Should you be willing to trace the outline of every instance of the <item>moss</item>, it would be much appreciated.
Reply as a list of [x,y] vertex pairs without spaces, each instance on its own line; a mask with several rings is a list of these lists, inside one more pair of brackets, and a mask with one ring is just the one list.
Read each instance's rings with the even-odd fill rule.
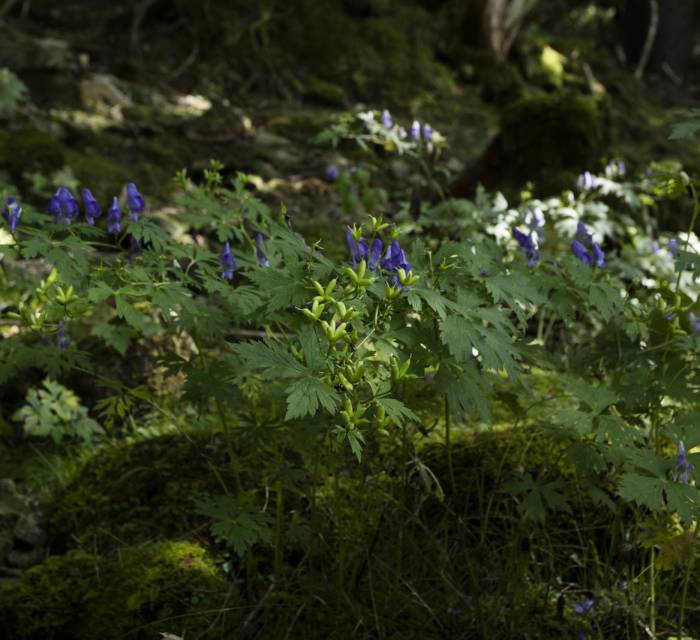
[[131,544],[157,538],[181,536],[205,524],[206,520],[194,512],[192,498],[200,493],[221,493],[222,488],[211,467],[215,467],[229,487],[234,485],[223,442],[219,436],[201,432],[184,435],[166,435],[132,444],[120,444],[102,448],[87,462],[68,485],[57,494],[49,506],[47,516],[49,533],[54,549],[65,550],[74,544],[75,539],[82,540],[91,548],[108,549],[120,544]]
[[[185,637],[220,638],[227,629],[232,630],[240,623],[235,613],[238,596],[225,579],[221,577],[201,547],[187,542],[164,541],[158,544],[122,550],[118,557],[105,558],[76,551],[60,556],[54,556],[25,573],[18,584],[0,589],[0,627],[5,637],[17,640],[89,640],[136,639],[157,637],[162,632],[175,632]],[[225,606],[228,615],[217,614]]]
[[594,98],[566,92],[552,94],[542,94],[521,99],[506,107],[502,115],[502,139],[506,170],[514,181],[532,179],[539,182],[554,170],[578,172],[592,167],[603,153],[601,125],[597,103]]
[[65,158],[63,145],[54,137],[47,133],[35,130],[21,130],[0,133],[0,165],[8,170],[14,179],[19,179],[25,172],[38,171],[45,173],[50,173],[63,167]]

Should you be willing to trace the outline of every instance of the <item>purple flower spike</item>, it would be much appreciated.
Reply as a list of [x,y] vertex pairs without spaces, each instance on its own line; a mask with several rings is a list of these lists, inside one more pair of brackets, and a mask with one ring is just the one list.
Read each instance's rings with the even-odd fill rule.
[[695,467],[688,459],[686,450],[682,440],[679,444],[676,458],[675,467],[677,481],[684,484],[690,484],[690,475],[695,471]]
[[6,204],[2,213],[3,217],[9,224],[11,234],[15,233],[18,224],[22,213],[22,209],[13,197],[11,196],[7,198]]
[[679,251],[678,253],[679,246],[679,242],[675,239],[671,239],[668,243],[667,248],[671,255],[674,259],[679,257]]
[[574,240],[571,245],[572,252],[573,252],[576,258],[585,263],[589,266],[593,267],[593,259],[588,252],[585,246],[578,240]]
[[121,223],[122,213],[119,207],[118,198],[114,196],[112,205],[108,211],[106,219],[107,223],[107,231],[111,234],[118,234],[121,230]]
[[581,191],[590,190],[594,188],[598,185],[598,179],[594,176],[588,171],[586,171],[579,176],[576,183],[576,187]]
[[53,216],[53,223],[57,224],[62,216],[61,207],[60,201],[57,194],[54,194],[50,199],[47,208],[47,212]]
[[138,214],[143,212],[145,210],[146,206],[144,199],[138,191],[136,185],[133,183],[127,183],[127,200],[130,210],[130,219],[135,222],[139,219]]
[[426,123],[424,123],[423,127],[422,132],[424,139],[428,140],[432,140],[433,136],[433,130],[430,124]]
[[372,242],[369,254],[369,258],[368,265],[370,271],[374,271],[378,266],[381,259],[382,251],[383,247],[381,239],[375,238]]
[[414,120],[411,126],[410,133],[411,137],[415,140],[420,140],[421,128],[420,124],[418,120]]
[[513,236],[524,250],[527,263],[529,267],[534,267],[537,263],[539,259],[539,252],[534,238],[533,236],[537,234],[525,234],[515,227],[513,230]]
[[389,110],[385,109],[382,113],[381,118],[382,125],[387,129],[391,129],[393,126],[393,122],[392,117]]
[[86,219],[89,225],[94,225],[95,219],[101,215],[102,211],[100,206],[89,189],[83,188],[81,190],[81,194],[85,212]]
[[232,280],[234,271],[238,268],[237,262],[228,242],[226,242],[220,255],[221,275],[222,278],[228,280]]
[[270,266],[270,262],[266,254],[265,250],[264,237],[262,233],[258,233],[255,237],[256,251],[256,258],[259,266],[267,267]]
[[346,225],[345,230],[345,239],[353,261],[353,266],[356,266],[359,262],[361,258],[360,249],[353,235],[352,229]]
[[[58,222],[62,216],[65,224],[70,225],[73,220],[78,218],[79,214],[79,208],[78,203],[70,190],[66,187],[61,186],[55,194],[56,202],[50,202],[49,206],[52,207],[52,213],[54,213],[54,221]],[[59,211],[58,216],[55,215],[56,205]]]

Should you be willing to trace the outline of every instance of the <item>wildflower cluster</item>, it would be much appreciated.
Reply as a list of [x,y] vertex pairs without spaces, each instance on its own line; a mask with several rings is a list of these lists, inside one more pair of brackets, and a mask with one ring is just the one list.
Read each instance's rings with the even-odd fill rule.
[[[364,260],[371,273],[381,266],[388,277],[389,284],[400,289],[405,285],[410,285],[417,281],[417,277],[411,274],[411,266],[404,251],[400,245],[399,240],[395,239],[387,247],[382,259],[382,254],[384,245],[380,237],[374,237],[370,244],[361,234],[361,229],[346,227],[345,232],[346,242],[352,258],[353,268],[357,267],[360,262]],[[382,225],[381,218],[372,218],[373,224],[383,228],[387,225]]]
[[22,210],[20,206],[12,196],[8,197],[2,213],[3,218],[8,222],[11,234],[14,234],[21,218]]

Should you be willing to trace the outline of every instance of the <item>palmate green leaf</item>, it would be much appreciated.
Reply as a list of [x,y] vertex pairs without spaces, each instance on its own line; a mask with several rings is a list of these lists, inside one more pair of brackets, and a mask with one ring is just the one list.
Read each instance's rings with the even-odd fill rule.
[[576,409],[568,408],[553,410],[550,415],[550,419],[553,423],[554,431],[558,436],[569,436],[580,437],[586,435],[592,431],[593,415]]
[[395,424],[401,426],[406,419],[410,420],[419,421],[419,417],[400,400],[392,398],[378,398],[374,401],[385,410],[386,414]]
[[94,336],[99,337],[110,347],[114,348],[120,355],[124,356],[132,339],[136,336],[135,332],[129,327],[115,325],[108,322],[100,321],[92,321],[90,325],[90,333]]
[[282,271],[271,268],[261,269],[247,272],[246,276],[256,284],[259,289],[267,295],[267,308],[270,312],[302,305],[309,299],[309,291],[305,288],[302,268],[297,264],[295,269]]
[[319,371],[324,367],[326,362],[324,354],[327,350],[328,344],[328,340],[318,325],[305,324],[298,330],[298,337],[303,351],[306,364],[313,371]]
[[618,400],[618,396],[611,390],[603,386],[594,387],[593,385],[582,379],[568,374],[564,374],[558,377],[563,387],[563,388],[589,407],[596,415]]
[[286,347],[271,341],[252,342],[240,343],[233,346],[233,351],[243,359],[245,363],[251,370],[260,370],[264,378],[269,380],[299,377],[308,373],[306,367],[287,351]]
[[672,512],[677,513],[682,520],[686,523],[690,523],[693,519],[700,517],[700,491],[697,487],[682,483],[669,481],[664,488],[668,509]]
[[665,483],[664,479],[656,477],[652,477],[632,472],[627,472],[622,475],[617,491],[618,495],[629,502],[633,502],[641,506],[646,507],[652,511],[657,512],[661,510],[663,506],[663,491]]
[[466,362],[475,358],[472,352],[476,341],[478,341],[478,334],[472,322],[464,317],[456,315],[452,315],[444,319],[440,328],[440,334],[442,342],[447,346],[450,352],[458,362]]
[[669,139],[672,140],[685,139],[694,136],[700,129],[700,109],[690,109],[684,113],[684,120],[673,125]]
[[486,392],[484,379],[479,374],[475,366],[470,367],[466,366],[467,372],[455,363],[443,362],[434,380],[435,392],[446,396],[451,414],[455,416],[478,414],[483,422],[491,424],[491,414],[490,405]]
[[589,294],[589,303],[596,309],[597,309],[605,321],[608,321],[622,312],[623,302],[618,291],[608,283],[599,283],[592,284]]
[[409,304],[417,311],[422,310],[422,302],[425,301],[428,305],[441,319],[445,319],[448,308],[452,307],[453,303],[438,292],[434,290],[417,286],[410,289],[407,296]]
[[287,411],[284,420],[290,420],[315,415],[321,406],[332,415],[335,413],[340,398],[337,392],[326,384],[316,378],[306,377],[293,383],[287,389]]
[[154,335],[160,328],[158,324],[153,320],[151,316],[138,311],[128,302],[124,296],[117,294],[115,297],[115,303],[117,314],[121,317],[131,326],[143,335],[148,336]]
[[252,509],[250,502],[245,496],[239,499],[224,495],[222,496],[204,496],[199,498],[196,503],[197,512],[212,519],[211,529],[213,534],[220,540],[231,546],[239,557],[243,557],[248,547],[260,542],[267,544],[271,543],[270,520],[268,515],[261,511]]

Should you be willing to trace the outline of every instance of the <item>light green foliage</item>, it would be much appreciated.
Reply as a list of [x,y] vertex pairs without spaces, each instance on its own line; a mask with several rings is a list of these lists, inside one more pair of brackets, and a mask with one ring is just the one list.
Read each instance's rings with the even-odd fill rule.
[[86,443],[92,443],[100,436],[104,434],[102,427],[94,420],[89,417],[87,409],[81,405],[78,397],[70,390],[54,381],[47,378],[40,389],[31,389],[27,394],[25,406],[18,410],[13,417],[16,421],[21,421],[26,435],[41,438],[50,437],[55,444],[62,444],[70,440],[79,440]]
[[0,68],[0,112],[13,110],[15,108],[26,93],[26,87],[22,81],[13,73],[8,68]]

